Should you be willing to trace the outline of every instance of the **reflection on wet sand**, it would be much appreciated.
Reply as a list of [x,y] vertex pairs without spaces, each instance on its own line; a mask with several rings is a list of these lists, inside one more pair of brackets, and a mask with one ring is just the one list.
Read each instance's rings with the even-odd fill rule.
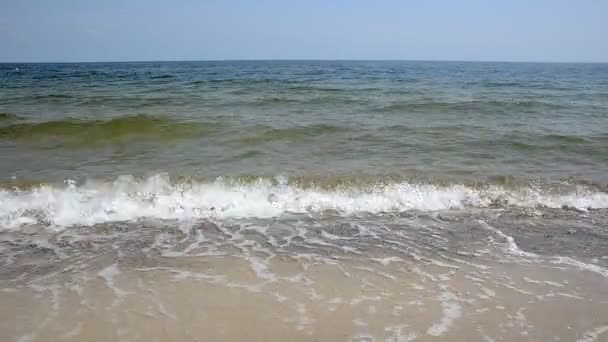
[[192,225],[178,224],[179,228],[156,223],[127,224],[67,230],[51,234],[46,230],[3,235],[4,270],[0,282],[0,329],[8,341],[283,341],[432,341],[600,341],[608,335],[608,293],[606,268],[569,258],[521,251],[515,239],[483,220],[457,223],[458,213],[444,213],[441,219],[423,214],[399,217],[335,218],[328,222],[321,220],[270,221],[221,223],[204,222]]

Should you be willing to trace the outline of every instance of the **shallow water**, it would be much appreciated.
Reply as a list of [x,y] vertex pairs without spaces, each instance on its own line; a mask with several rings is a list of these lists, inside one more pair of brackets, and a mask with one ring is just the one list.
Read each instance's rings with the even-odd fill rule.
[[32,226],[1,234],[3,262],[0,284],[2,331],[13,340],[123,340],[127,341],[212,340],[318,340],[395,341],[444,339],[457,341],[478,340],[564,340],[599,341],[606,330],[605,314],[608,301],[606,243],[605,211],[571,214],[569,220],[550,210],[543,214],[499,209],[476,212],[456,210],[342,217],[330,213],[313,217],[298,215],[276,219],[228,219],[191,222],[145,220],[57,230]]
[[217,62],[0,65],[0,333],[13,341],[173,341],[295,340],[300,341],[602,341],[608,337],[608,155],[608,66],[600,64],[541,64],[426,62]]

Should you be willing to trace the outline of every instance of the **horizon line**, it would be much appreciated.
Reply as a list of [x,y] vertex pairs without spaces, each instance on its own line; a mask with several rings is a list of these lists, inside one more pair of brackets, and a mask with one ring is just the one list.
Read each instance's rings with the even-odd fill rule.
[[113,60],[69,61],[0,61],[0,64],[73,64],[118,63],[151,63],[184,62],[447,62],[470,63],[510,63],[533,64],[608,64],[608,61],[527,61],[523,60],[519,61],[509,60],[470,60],[448,59],[363,59],[309,59],[305,58],[301,59],[294,58],[280,59],[267,59],[263,58],[243,59],[233,59],[227,58],[225,59],[189,59],[177,60],[169,59],[147,60]]

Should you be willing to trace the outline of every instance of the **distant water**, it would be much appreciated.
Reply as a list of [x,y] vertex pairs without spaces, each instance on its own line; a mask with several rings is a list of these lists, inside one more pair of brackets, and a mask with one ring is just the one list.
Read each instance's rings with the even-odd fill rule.
[[[149,299],[136,297],[141,288],[159,293],[151,319],[193,315],[186,307],[163,308],[171,305],[172,281],[179,281],[186,300],[200,301],[199,305],[239,305],[228,300],[223,304],[197,297],[192,281],[219,296],[244,295],[244,319],[275,321],[271,316],[256,316],[256,303],[264,303],[287,317],[278,331],[254,330],[252,336],[309,340],[310,335],[331,340],[411,340],[445,335],[453,340],[551,340],[554,336],[590,342],[608,336],[607,312],[608,246],[608,64],[483,63],[451,62],[244,61],[240,62],[169,62],[57,64],[0,64],[0,291],[0,300],[23,306],[32,291],[49,302],[49,324],[35,325],[41,312],[24,310],[21,326],[5,320],[0,330],[13,339],[97,336],[98,340],[112,340],[122,333],[134,340],[140,323],[119,324],[129,311],[145,310]],[[214,339],[242,340],[252,335],[220,332],[222,318],[200,308],[211,321],[183,323],[195,330],[204,327]],[[542,320],[554,297],[564,320],[586,317],[569,330]],[[74,302],[98,301],[99,308],[111,297],[117,303],[93,314]],[[108,299],[85,293],[98,281],[111,290]],[[332,284],[344,281],[345,294],[331,294]],[[80,321],[68,313],[76,309],[91,314]],[[338,267],[340,274],[314,268],[321,264]],[[179,329],[167,336],[191,338]],[[100,332],[114,328],[118,335],[104,335]],[[104,320],[110,327],[94,325],[96,319]],[[208,261],[208,268],[190,263]]]

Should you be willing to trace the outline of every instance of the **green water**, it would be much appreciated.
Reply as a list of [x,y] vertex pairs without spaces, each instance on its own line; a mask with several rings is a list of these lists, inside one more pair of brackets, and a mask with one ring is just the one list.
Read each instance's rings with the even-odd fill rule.
[[446,182],[491,182],[505,179],[559,181],[564,179],[605,184],[608,178],[608,69],[607,65],[426,62],[328,62],[248,62],[49,64],[14,65],[2,65],[0,89],[0,129],[1,179],[42,182],[167,172],[175,176],[193,176],[213,179],[219,176],[378,177],[420,178]]

